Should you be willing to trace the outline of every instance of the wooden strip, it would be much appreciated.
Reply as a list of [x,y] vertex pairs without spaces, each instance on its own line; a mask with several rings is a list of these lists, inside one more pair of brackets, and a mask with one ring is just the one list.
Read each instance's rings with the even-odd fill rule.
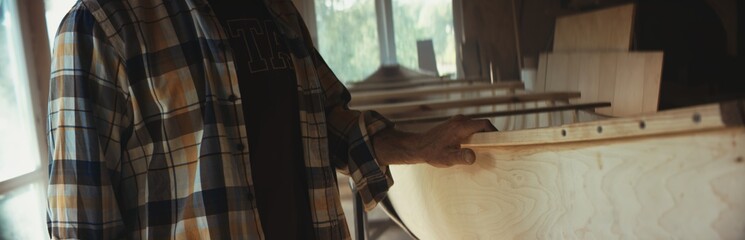
[[[597,95],[598,96],[597,101],[613,101],[615,96],[615,89],[617,66],[617,58],[615,54],[600,54],[597,84],[598,84]],[[606,108],[604,109],[600,109],[598,112],[602,114],[611,115],[613,114],[613,108]]]
[[616,72],[615,87],[615,94],[612,102],[614,103],[613,112],[613,116],[626,116],[626,115],[642,113],[644,86],[645,88],[644,79],[645,65],[646,61],[644,56],[628,54],[618,54],[617,69],[633,69],[633,71],[625,71],[621,70]]
[[576,98],[580,97],[580,93],[576,92],[554,92],[550,93],[537,93],[521,94],[509,96],[486,97],[466,99],[410,102],[404,103],[388,104],[368,105],[355,107],[356,110],[375,110],[382,114],[391,113],[406,112],[427,111],[451,108],[479,106],[493,104],[501,104],[525,102],[529,102],[543,100],[551,100]]
[[582,56],[579,60],[578,83],[578,90],[583,94],[583,98],[588,99],[599,99],[599,87],[601,55],[595,54],[589,54],[586,56]]
[[545,92],[556,91],[565,91],[568,87],[567,79],[570,74],[570,68],[576,68],[570,65],[569,58],[569,54],[549,54],[547,59],[549,64],[547,70],[546,85]]
[[546,88],[547,67],[548,65],[548,55],[546,54],[540,54],[539,57],[538,66],[535,83],[533,89],[533,91],[538,92],[545,92]]
[[541,144],[551,144],[635,137],[688,132],[726,127],[722,117],[720,104],[710,104],[701,106],[661,112],[657,114],[574,124],[542,129],[532,129],[516,131],[495,133],[477,133],[466,143],[461,147],[496,147]]
[[352,102],[357,103],[367,101],[376,101],[388,99],[402,98],[417,97],[435,94],[448,93],[491,90],[506,89],[510,90],[523,88],[524,86],[522,82],[514,81],[509,82],[503,82],[492,84],[485,83],[483,84],[478,84],[459,86],[445,86],[433,88],[419,89],[405,89],[386,91],[356,93],[352,97]]
[[656,112],[658,109],[659,96],[661,80],[662,69],[663,59],[663,54],[664,53],[660,52],[656,54],[652,54],[645,59],[643,98],[642,113],[649,113]]
[[[551,107],[542,107],[523,109],[516,110],[498,111],[482,113],[468,114],[464,115],[471,118],[486,118],[510,116],[521,115],[536,113],[540,113],[562,111],[568,110],[589,109],[608,107],[612,105],[608,102],[598,102],[594,103],[574,104]],[[435,116],[433,117],[423,117],[413,118],[393,119],[392,122],[399,124],[407,124],[442,121],[447,120],[453,116]]]
[[[422,81],[424,82],[436,80],[446,80],[445,78],[436,76],[421,74],[423,73],[415,73],[416,75],[407,74],[407,76],[402,76],[398,75],[397,77],[390,77],[385,79],[385,82],[377,81],[365,81],[365,79],[355,82],[350,86],[353,87],[369,86],[376,85],[383,85],[387,83],[398,82],[417,82]],[[398,68],[397,66],[393,68]],[[407,73],[402,73],[405,74]]]
[[438,85],[463,84],[488,83],[488,81],[483,79],[478,78],[458,79],[453,79],[455,80],[436,78],[438,79],[430,79],[410,81],[401,82],[399,81],[387,82],[375,83],[371,83],[363,85],[359,85],[351,86],[349,89],[350,92],[377,91],[396,89],[408,88]]

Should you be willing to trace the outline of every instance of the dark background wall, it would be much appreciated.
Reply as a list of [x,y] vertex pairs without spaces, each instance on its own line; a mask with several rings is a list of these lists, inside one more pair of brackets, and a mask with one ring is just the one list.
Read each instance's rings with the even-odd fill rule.
[[[628,3],[636,3],[636,12],[631,51],[664,51],[664,59],[660,98],[660,108],[665,109],[739,98],[745,98],[745,62],[742,57],[745,50],[745,4],[734,0],[528,0],[514,0],[517,32],[513,24],[513,0],[463,0],[463,17],[466,43],[463,54],[464,60],[474,62],[473,58],[480,58],[480,62],[492,62],[499,80],[519,79],[518,61],[515,40],[515,31],[520,35],[520,48],[523,60],[529,66],[533,65],[539,53],[552,51],[554,25],[556,17]],[[467,76],[483,75],[483,72],[473,71],[474,67],[464,67]],[[479,47],[477,52],[474,45]]]

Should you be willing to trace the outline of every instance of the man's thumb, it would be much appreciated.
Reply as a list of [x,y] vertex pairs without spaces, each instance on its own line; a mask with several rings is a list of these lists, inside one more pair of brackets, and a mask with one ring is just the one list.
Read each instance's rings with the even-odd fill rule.
[[462,148],[461,150],[460,148],[460,154],[461,158],[465,164],[471,165],[471,164],[475,163],[476,159],[476,157],[475,152],[471,149],[466,148]]

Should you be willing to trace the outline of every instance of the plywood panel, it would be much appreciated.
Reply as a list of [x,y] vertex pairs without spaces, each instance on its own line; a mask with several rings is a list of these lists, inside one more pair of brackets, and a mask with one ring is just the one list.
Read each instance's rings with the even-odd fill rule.
[[617,69],[623,69],[620,71],[616,71],[615,88],[615,95],[613,101],[613,115],[619,115],[623,113],[641,113],[643,108],[644,79],[646,58],[638,54],[619,53],[617,56]]
[[568,88],[568,82],[567,78],[569,77],[571,71],[570,68],[577,67],[571,65],[569,61],[569,54],[550,54],[547,59],[548,59],[546,83],[546,87],[545,89],[547,92],[552,91],[562,91]]
[[609,101],[614,105],[610,108],[601,109],[599,113],[617,116],[629,116],[642,113],[656,112],[659,95],[659,89],[662,66],[662,52],[560,52],[544,54],[539,65],[545,66],[546,70],[544,92],[559,91],[578,91],[582,92],[582,97],[575,102],[584,102]]
[[[600,54],[598,76],[598,93],[597,95],[599,100],[613,102],[615,95],[615,89],[616,63],[616,56],[613,54]],[[599,109],[598,113],[609,115],[613,115],[612,108]]]
[[600,61],[601,55],[594,54],[590,54],[586,56],[580,56],[579,63],[580,68],[578,74],[578,89],[582,94],[585,99],[598,99],[599,89],[600,69]]
[[644,95],[643,106],[642,112],[655,112],[658,108],[661,79],[661,71],[663,62],[663,58],[662,54],[648,56],[645,62],[645,66],[644,79],[646,80],[644,83]]
[[630,4],[621,6],[575,15],[561,17],[557,18],[555,30],[554,45],[554,51],[603,50],[615,50],[628,51],[630,46],[633,22],[634,8],[634,4]]

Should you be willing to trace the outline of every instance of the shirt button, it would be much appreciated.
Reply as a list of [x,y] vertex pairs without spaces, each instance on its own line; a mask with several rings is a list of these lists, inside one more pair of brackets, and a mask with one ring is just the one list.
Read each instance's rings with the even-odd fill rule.
[[244,144],[240,143],[236,145],[237,150],[242,151],[245,149],[245,148]]
[[233,102],[237,101],[237,97],[233,94],[229,95],[231,96],[228,96],[228,100],[232,102]]

